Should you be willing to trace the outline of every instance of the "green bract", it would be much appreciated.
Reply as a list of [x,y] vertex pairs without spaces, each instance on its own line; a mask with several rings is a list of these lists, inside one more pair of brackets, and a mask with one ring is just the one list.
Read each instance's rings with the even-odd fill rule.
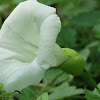
[[64,51],[67,57],[66,56],[66,61],[63,62],[60,66],[63,71],[69,74],[71,74],[75,76],[81,75],[81,74],[83,71],[85,66],[85,62],[83,58],[81,57],[83,56],[81,56],[75,51],[71,49],[67,48],[63,48],[62,50]]

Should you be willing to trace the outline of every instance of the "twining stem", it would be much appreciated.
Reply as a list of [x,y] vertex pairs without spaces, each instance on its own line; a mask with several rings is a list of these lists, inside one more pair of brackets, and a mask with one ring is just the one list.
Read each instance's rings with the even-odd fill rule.
[[83,73],[81,75],[82,78],[86,84],[93,88],[96,88],[99,94],[100,94],[100,90],[97,85],[93,78],[92,78],[91,74],[84,69]]

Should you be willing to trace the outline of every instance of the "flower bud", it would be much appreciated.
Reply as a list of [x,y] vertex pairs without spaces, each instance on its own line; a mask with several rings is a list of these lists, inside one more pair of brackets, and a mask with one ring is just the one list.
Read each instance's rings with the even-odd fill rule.
[[83,71],[85,66],[85,62],[82,56],[78,55],[80,54],[78,53],[74,50],[68,48],[64,48],[62,49],[66,55],[67,56],[65,61],[60,65],[61,69],[65,72],[72,75],[77,76],[81,75]]

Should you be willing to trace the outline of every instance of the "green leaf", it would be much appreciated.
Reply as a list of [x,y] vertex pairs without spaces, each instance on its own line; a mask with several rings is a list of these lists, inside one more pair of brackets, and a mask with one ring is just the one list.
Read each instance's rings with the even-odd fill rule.
[[[97,90],[98,89],[94,89],[93,93],[99,96],[100,98],[100,95]],[[100,83],[97,85],[100,90]]]
[[21,2],[26,1],[24,0],[12,0],[12,4],[14,5],[15,4],[16,5],[20,3]]
[[48,93],[42,93],[43,94],[36,99],[38,100],[48,100]]
[[66,73],[63,73],[62,75],[57,78],[57,80],[59,83],[65,81],[69,82],[72,81],[73,77],[73,76]]
[[80,0],[80,3],[79,8],[80,6],[79,12],[86,12],[93,11],[96,7],[97,9],[98,4],[97,1],[91,0]]
[[76,6],[78,6],[81,1],[82,0],[71,0],[72,3]]
[[43,79],[43,82],[46,83],[50,83],[54,80],[60,75],[64,72],[59,68],[51,68],[47,70]]
[[64,82],[60,85],[56,87],[51,88],[50,87],[49,92],[55,92],[60,90],[60,89],[69,87],[69,83],[67,82],[68,81]]
[[74,96],[75,95],[82,94],[84,92],[83,89],[76,89],[76,87],[74,86],[68,86],[68,83],[65,84],[67,85],[64,84],[61,86],[57,88],[54,88],[53,90],[54,92],[49,95],[49,100],[53,100],[62,99],[68,97]]
[[6,9],[10,6],[8,4],[4,4],[6,5],[3,4],[1,5],[0,6],[0,12],[4,10],[5,9]]
[[86,48],[92,48],[100,45],[100,41],[96,40],[98,41],[94,41],[87,45]]
[[100,96],[97,95],[90,91],[86,89],[85,90],[85,96],[87,99],[88,100],[100,100]]
[[86,27],[90,27],[96,25],[98,22],[100,18],[100,11],[93,11],[95,12],[82,13],[76,16],[71,18],[69,21],[74,24],[77,25]]
[[1,91],[3,87],[3,83],[0,83],[0,89]]
[[0,94],[0,98],[9,97],[14,94],[12,93],[5,93],[1,95]]
[[[19,93],[17,96],[18,100],[33,100],[36,95],[37,95],[39,91],[37,87],[29,86],[31,87],[28,87],[22,90],[20,95]],[[21,94],[22,94],[22,95],[21,96]]]
[[93,29],[95,37],[100,39],[100,24],[96,25],[95,25],[94,29]]
[[83,49],[80,53],[81,57],[82,56],[85,61],[87,60],[90,54],[90,50],[87,48]]
[[71,47],[75,46],[76,40],[76,31],[70,28],[66,27],[62,27],[61,31],[58,36],[57,40],[57,44],[58,44],[62,47]]

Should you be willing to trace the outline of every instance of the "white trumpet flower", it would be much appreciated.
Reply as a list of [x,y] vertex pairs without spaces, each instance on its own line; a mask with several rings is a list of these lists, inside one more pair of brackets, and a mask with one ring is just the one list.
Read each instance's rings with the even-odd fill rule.
[[65,61],[66,57],[64,53],[60,47],[56,44],[55,44],[57,36],[60,31],[61,27],[61,23],[59,18],[56,13],[56,9],[52,7],[47,6],[38,2],[35,0],[29,0],[19,4],[9,16],[5,21],[0,31],[0,83],[3,83],[4,87],[3,89],[7,92],[14,92],[15,90],[19,90],[19,91],[30,85],[39,83],[42,79],[44,75],[46,70],[51,67],[58,66],[64,61]]

